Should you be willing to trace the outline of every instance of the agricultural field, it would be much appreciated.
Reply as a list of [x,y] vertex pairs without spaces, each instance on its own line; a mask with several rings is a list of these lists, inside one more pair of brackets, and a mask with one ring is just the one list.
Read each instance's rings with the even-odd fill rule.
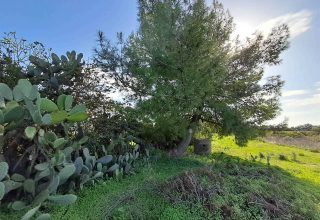
[[267,132],[267,133],[263,139],[267,142],[283,145],[299,147],[298,148],[308,149],[316,152],[320,152],[320,133],[317,131],[270,131],[272,132]]
[[[250,141],[247,147],[239,147],[234,142],[233,137],[226,137],[221,139],[216,138],[212,141],[213,151],[210,156],[195,156],[191,153],[180,159],[171,159],[159,153],[153,153],[154,162],[143,168],[135,175],[116,180],[115,179],[99,183],[94,187],[89,187],[79,193],[79,199],[74,205],[63,207],[43,207],[52,214],[52,219],[139,219],[255,219],[320,219],[320,179],[319,174],[320,162],[319,153],[293,147],[283,146],[256,141]],[[7,215],[2,212],[1,219],[18,219],[20,213]]]

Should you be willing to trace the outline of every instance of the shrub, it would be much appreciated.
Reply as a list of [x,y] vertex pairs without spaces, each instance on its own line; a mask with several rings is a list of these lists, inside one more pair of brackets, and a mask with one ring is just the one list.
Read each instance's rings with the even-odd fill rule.
[[259,152],[259,155],[260,159],[264,159],[265,157],[263,153]]
[[280,154],[279,156],[279,160],[284,160],[284,161],[288,160],[286,156],[284,154]]

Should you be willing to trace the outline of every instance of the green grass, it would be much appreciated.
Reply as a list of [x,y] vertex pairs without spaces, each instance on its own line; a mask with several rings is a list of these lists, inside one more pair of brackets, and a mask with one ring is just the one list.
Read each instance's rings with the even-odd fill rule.
[[[294,176],[312,183],[320,185],[320,153],[310,151],[293,147],[284,146],[268,143],[257,141],[250,141],[246,147],[240,147],[235,144],[233,137],[226,137],[221,139],[217,138],[213,139],[213,152],[223,152],[229,155],[239,157],[243,159],[251,160],[251,156],[258,156],[257,161],[266,164],[267,160],[266,158],[269,154],[270,158],[270,164],[281,168]],[[280,155],[284,155],[288,160],[280,160],[279,157]],[[260,160],[259,154],[261,153],[266,157],[261,159]]]
[[[49,211],[52,215],[52,219],[62,220],[101,219],[146,219],[179,220],[190,219],[194,220],[201,219],[320,219],[320,180],[319,176],[320,154],[297,148],[281,146],[255,141],[249,142],[248,146],[241,148],[235,145],[232,136],[221,139],[213,139],[213,154],[205,158],[191,155],[180,159],[173,159],[163,158],[142,169],[135,175],[119,180],[112,180],[100,183],[93,187],[88,187],[79,193],[76,204],[66,207],[46,207],[44,211]],[[12,214],[1,212],[0,219],[18,219],[23,213],[16,213]],[[270,158],[270,166],[266,165],[268,154]],[[284,155],[286,159],[282,161],[278,155]]]

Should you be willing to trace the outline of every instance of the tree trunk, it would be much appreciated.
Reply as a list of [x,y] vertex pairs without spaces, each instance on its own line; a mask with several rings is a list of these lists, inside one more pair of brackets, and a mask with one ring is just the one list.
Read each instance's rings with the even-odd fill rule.
[[193,129],[189,128],[188,131],[188,133],[185,139],[181,141],[177,147],[170,152],[170,154],[171,156],[180,157],[184,154],[188,146],[189,146],[192,139],[193,133],[194,133]]

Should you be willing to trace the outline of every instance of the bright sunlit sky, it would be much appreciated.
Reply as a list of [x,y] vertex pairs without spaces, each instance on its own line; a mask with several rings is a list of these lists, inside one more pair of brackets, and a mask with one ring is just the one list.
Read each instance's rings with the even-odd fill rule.
[[[280,74],[285,81],[281,100],[283,112],[273,123],[281,122],[287,115],[290,125],[295,125],[307,123],[320,124],[320,74],[319,70],[320,56],[320,0],[270,0],[266,1],[248,0],[222,0],[223,4],[231,13],[237,26],[236,32],[243,40],[257,29],[264,33],[268,33],[272,26],[285,21],[290,27],[291,35],[291,47],[282,55],[283,61],[279,66],[267,68],[266,76]],[[84,53],[88,58],[92,53],[92,49],[95,44],[97,30],[103,30],[109,39],[115,39],[116,33],[121,31],[128,35],[137,28],[137,6],[135,0],[32,0],[25,1],[19,0],[0,0],[0,33],[12,31],[16,31],[19,37],[23,37],[29,41],[39,41],[52,48],[55,53],[62,54],[69,50],[74,50]]]

